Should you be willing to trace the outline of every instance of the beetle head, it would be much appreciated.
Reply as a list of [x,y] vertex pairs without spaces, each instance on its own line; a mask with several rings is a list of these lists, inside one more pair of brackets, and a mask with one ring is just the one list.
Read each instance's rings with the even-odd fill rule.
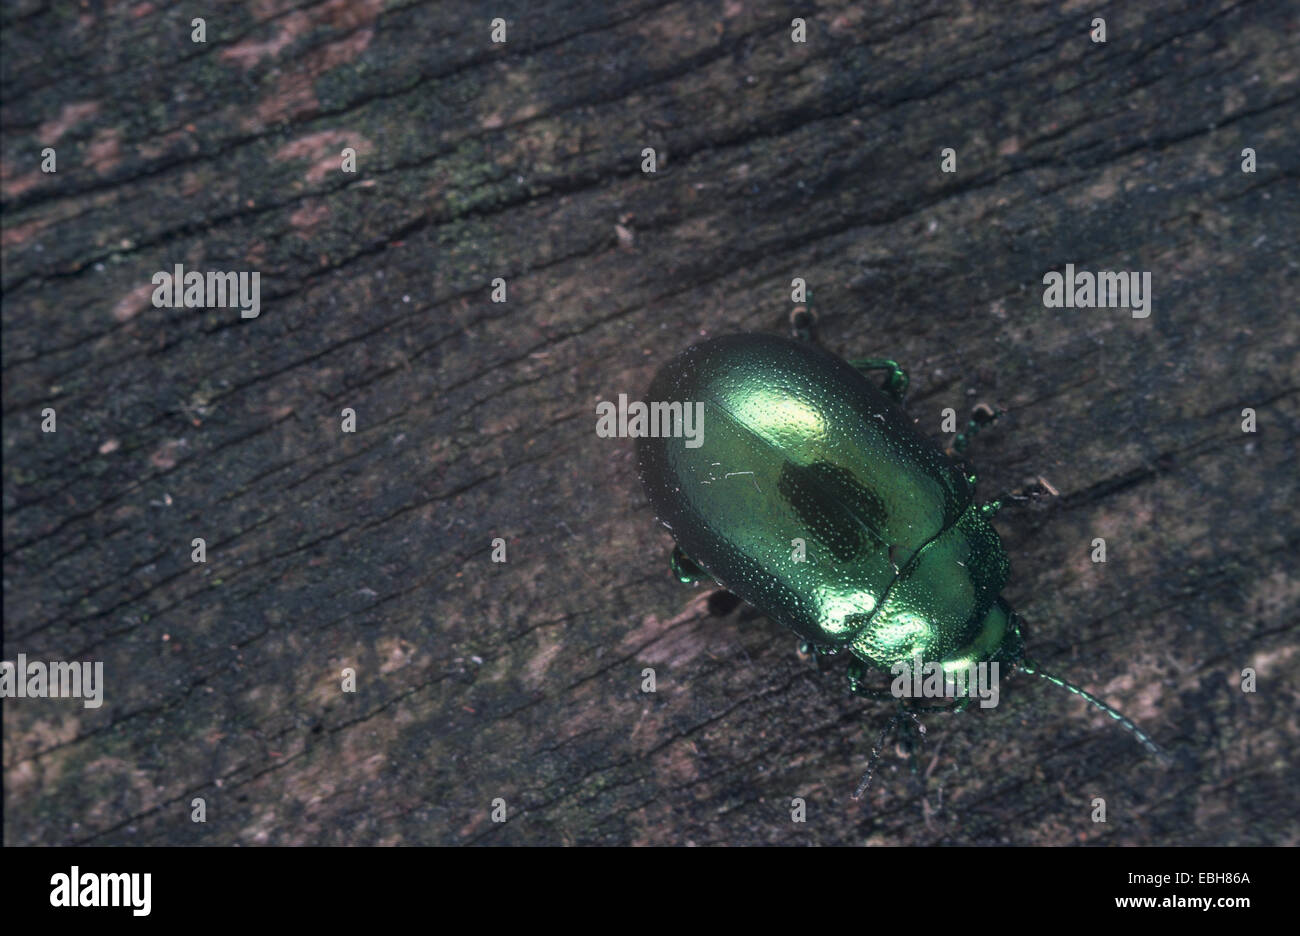
[[1024,657],[1024,644],[1019,625],[1020,618],[1003,598],[998,597],[983,612],[972,618],[963,631],[971,636],[965,643],[945,656],[942,663],[945,670],[954,670],[981,663],[997,663],[1002,667],[1010,667],[1019,663]]

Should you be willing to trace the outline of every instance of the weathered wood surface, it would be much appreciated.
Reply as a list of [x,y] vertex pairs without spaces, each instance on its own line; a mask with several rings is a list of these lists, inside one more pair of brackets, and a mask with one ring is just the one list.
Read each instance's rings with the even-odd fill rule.
[[[725,2],[406,3],[272,0],[216,6],[16,0],[3,8],[4,657],[104,661],[107,704],[25,699],[4,704],[5,843],[1300,843],[1295,469],[1300,428],[1296,230],[1300,228],[1300,63],[1295,6],[1282,2],[768,4]],[[1008,681],[996,710],[928,718],[922,782],[892,750],[868,803],[848,798],[888,708],[848,697],[841,665],[820,675],[784,630],[744,608],[719,616],[667,574],[668,534],[653,520],[634,474],[631,442],[596,437],[594,403],[642,393],[658,364],[703,334],[784,330],[793,276],[813,287],[825,346],[847,355],[891,354],[912,370],[911,412],[938,437],[941,410],[987,399],[1011,410],[972,450],[986,496],[1042,473],[1063,496],[997,519],[1014,564],[1007,597],[1030,620],[1036,655],[1125,709],[1176,755],[1168,769],[1080,701],[1027,676]],[[150,276],[179,262],[189,269],[261,271],[263,314],[152,307]],[[1152,271],[1153,313],[1043,308],[1042,276],[1063,267]],[[508,19],[507,45],[489,43],[489,15]],[[191,16],[208,16],[208,43],[189,42]],[[809,17],[808,44],[789,41],[794,15]],[[358,174],[337,171],[342,147],[359,151]],[[509,280],[509,304],[488,301],[494,276]],[[1088,40],[1092,16],[1107,17],[1107,44]],[[1243,667],[1259,671],[1259,693],[1238,691]],[[41,147],[57,149],[58,173],[39,172]],[[643,147],[658,148],[659,173],[641,174]],[[491,538],[508,540],[508,563],[489,561]],[[957,150],[958,173],[938,171],[943,147]],[[339,692],[342,668],[357,669],[358,692]],[[207,539],[207,564],[190,562],[192,538]],[[39,431],[42,408],[57,410],[57,434]],[[344,406],[359,414],[356,434],[339,432]],[[1259,432],[1241,432],[1242,408],[1257,409]],[[194,797],[208,801],[206,824],[189,821]],[[1104,566],[1088,559],[1096,536],[1109,544]],[[794,796],[808,801],[808,822],[790,821]],[[1108,823],[1090,821],[1095,796],[1107,799]],[[1242,148],[1257,150],[1258,172],[1240,171]],[[658,692],[641,693],[642,668],[656,669]],[[507,801],[509,822],[490,821],[495,797]]]

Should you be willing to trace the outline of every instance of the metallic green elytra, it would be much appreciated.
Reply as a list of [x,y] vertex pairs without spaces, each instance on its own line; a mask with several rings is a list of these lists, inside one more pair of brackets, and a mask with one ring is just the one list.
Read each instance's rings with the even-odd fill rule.
[[[657,372],[645,399],[650,404],[679,403],[703,414],[699,439],[673,437],[656,410],[637,444],[639,474],[654,512],[677,540],[672,567],[683,582],[707,576],[795,633],[819,654],[851,653],[850,687],[859,694],[880,696],[861,684],[867,669],[885,670],[918,657],[952,672],[982,662],[1021,667],[1081,695],[1124,724],[1154,753],[1155,745],[1119,712],[1026,659],[1019,620],[1000,594],[1009,577],[1009,560],[990,521],[1001,502],[975,503],[975,478],[914,427],[901,405],[909,378],[895,362],[878,358],[847,362],[807,342],[760,334],[737,334],[707,340],[686,349]],[[883,385],[865,375],[874,370],[887,374]]]

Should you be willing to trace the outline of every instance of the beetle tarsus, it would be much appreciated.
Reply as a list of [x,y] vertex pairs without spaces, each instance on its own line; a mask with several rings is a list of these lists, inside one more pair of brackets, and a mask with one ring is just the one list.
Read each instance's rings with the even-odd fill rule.
[[[889,734],[893,729],[905,716],[911,719],[918,733],[918,737],[923,740],[925,732],[924,726],[915,712],[907,710],[900,705],[898,711],[894,714],[881,733],[872,749],[872,754],[866,771],[860,781],[852,796],[854,800],[860,799],[865,793],[869,787],[873,778],[876,764],[884,748],[885,742]],[[912,770],[916,774],[915,761],[915,753],[909,742],[909,753],[912,758]]]
[[880,734],[873,748],[867,769],[851,797],[855,800],[860,799],[869,787],[873,778],[875,766],[883,749],[887,737],[902,716],[903,712],[900,708],[892,717]]

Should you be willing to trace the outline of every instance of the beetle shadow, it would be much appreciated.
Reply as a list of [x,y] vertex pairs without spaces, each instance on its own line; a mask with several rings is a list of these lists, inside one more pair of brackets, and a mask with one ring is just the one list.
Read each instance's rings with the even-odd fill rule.
[[[714,617],[725,617],[729,615],[739,606],[744,605],[740,620],[747,620],[762,616],[751,606],[743,602],[740,597],[729,591],[720,588],[712,592],[707,599],[707,609],[709,614]],[[753,613],[746,618],[746,611]]]

